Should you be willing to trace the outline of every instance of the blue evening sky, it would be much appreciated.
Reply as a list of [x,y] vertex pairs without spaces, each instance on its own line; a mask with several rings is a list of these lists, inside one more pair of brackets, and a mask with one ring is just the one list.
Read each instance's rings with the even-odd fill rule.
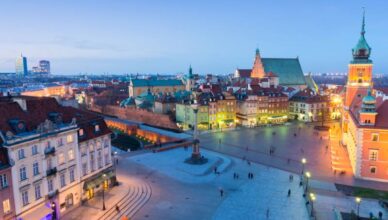
[[141,0],[135,1],[103,0],[71,0],[55,1],[3,0],[0,4],[0,72],[14,71],[15,59],[20,53],[28,57],[29,69],[40,59],[50,59],[53,72],[69,74],[74,73],[169,73],[186,72],[191,63],[195,73],[207,73],[224,74],[233,72],[235,68],[251,68],[256,47],[259,47],[263,57],[294,57],[299,56],[304,72],[346,72],[348,63],[351,58],[351,49],[358,41],[361,25],[362,6],[366,6],[366,39],[371,47],[375,73],[388,73],[388,0],[382,0],[258,0],[195,0],[191,1],[177,0]]

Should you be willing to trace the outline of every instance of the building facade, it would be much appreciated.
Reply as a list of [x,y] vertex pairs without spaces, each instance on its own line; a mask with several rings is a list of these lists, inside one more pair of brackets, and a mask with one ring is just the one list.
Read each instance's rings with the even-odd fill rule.
[[[95,192],[103,187],[107,187],[115,181],[110,152],[110,132],[102,118],[91,113],[59,105],[54,98],[16,97],[4,97],[0,101],[0,110],[4,116],[0,122],[0,127],[2,143],[1,147],[7,150],[12,166],[12,173],[15,215],[18,220],[27,219],[58,219],[75,207],[81,204],[82,200],[92,198]],[[87,164],[86,171],[84,164]]]
[[164,93],[169,93],[176,92],[180,90],[185,90],[185,86],[181,80],[175,79],[165,79],[161,80],[153,79],[132,79],[130,80],[129,89],[129,96],[132,97],[136,97],[145,92],[149,91],[152,93],[157,93],[161,92]]
[[0,151],[0,219],[7,220],[11,220],[15,219],[15,211],[13,191],[12,175],[10,163],[8,156],[7,150],[5,148],[1,148]]
[[349,65],[348,80],[346,86],[345,100],[344,100],[342,124],[342,142],[347,148],[351,164],[355,177],[360,178],[388,182],[388,121],[387,117],[388,107],[388,103],[385,99],[379,104],[371,92],[373,88],[372,77],[372,62],[369,58],[371,53],[371,49],[365,38],[365,15],[362,23],[361,35],[357,44],[352,51],[353,59]]
[[22,55],[16,59],[15,71],[16,75],[20,77],[28,75],[27,58]]

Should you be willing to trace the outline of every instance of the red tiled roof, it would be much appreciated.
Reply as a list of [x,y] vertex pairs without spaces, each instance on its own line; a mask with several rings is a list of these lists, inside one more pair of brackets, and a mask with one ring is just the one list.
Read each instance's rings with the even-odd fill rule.
[[238,73],[239,71],[239,76],[243,78],[249,78],[251,75],[252,69],[237,69]]
[[[36,129],[38,125],[42,123],[49,118],[49,114],[55,112],[60,114],[64,123],[70,123],[73,118],[76,118],[78,126],[84,130],[85,135],[80,138],[80,142],[95,138],[99,136],[111,133],[104,121],[103,117],[100,116],[88,111],[85,111],[71,107],[66,107],[59,105],[55,98],[45,97],[28,97],[25,96],[16,98],[21,98],[26,101],[27,111],[24,111],[12,98],[6,97],[0,98],[0,120],[0,131],[4,134],[8,131],[15,132],[9,123],[11,119],[16,119],[24,122],[26,126],[26,131],[32,131]],[[94,127],[97,123],[101,129],[99,133],[94,132]]]
[[377,127],[388,128],[388,100],[385,100],[377,109],[377,114],[375,126]]

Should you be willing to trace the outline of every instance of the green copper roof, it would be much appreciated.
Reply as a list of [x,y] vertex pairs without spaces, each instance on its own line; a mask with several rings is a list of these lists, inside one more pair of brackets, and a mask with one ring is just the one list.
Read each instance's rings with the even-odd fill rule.
[[375,96],[374,98],[371,94],[371,90],[369,89],[368,88],[368,92],[367,96],[363,97],[362,102],[366,104],[374,104],[376,101]]
[[193,77],[193,71],[191,66],[190,64],[188,75],[188,79],[193,79],[194,75]]
[[158,80],[156,79],[133,79],[132,78],[131,83],[133,86],[134,87],[144,87],[161,86],[179,86],[183,85],[182,81],[177,79]]
[[272,72],[279,76],[279,84],[282,85],[305,85],[306,83],[304,75],[298,58],[262,58],[262,62],[266,73]]
[[369,57],[371,52],[371,48],[368,44],[365,38],[365,12],[364,10],[362,22],[361,35],[356,46],[352,49],[353,59],[354,57],[353,62],[356,63],[362,63],[362,61],[368,63],[370,63]]

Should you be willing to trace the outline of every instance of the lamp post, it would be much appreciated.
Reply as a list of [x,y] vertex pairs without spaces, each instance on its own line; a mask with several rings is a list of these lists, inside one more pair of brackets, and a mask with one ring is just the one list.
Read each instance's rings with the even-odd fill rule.
[[359,219],[359,211],[361,200],[361,198],[360,197],[356,197],[355,200],[355,201],[357,204],[357,219]]
[[306,193],[308,189],[309,179],[310,177],[311,179],[311,173],[307,171],[305,175],[306,175],[306,184],[305,191]]
[[103,179],[103,182],[102,189],[103,187],[102,191],[103,205],[103,206],[102,210],[105,211],[106,210],[105,203],[105,198],[104,194],[105,188],[105,182],[106,174],[104,174],[102,175]]
[[310,193],[311,207],[311,217],[315,216],[314,215],[313,210],[313,206],[314,202],[316,199],[315,194],[314,193]]
[[306,158],[302,158],[301,160],[302,166],[302,170],[301,174],[303,175],[304,173],[305,165],[307,161]]

